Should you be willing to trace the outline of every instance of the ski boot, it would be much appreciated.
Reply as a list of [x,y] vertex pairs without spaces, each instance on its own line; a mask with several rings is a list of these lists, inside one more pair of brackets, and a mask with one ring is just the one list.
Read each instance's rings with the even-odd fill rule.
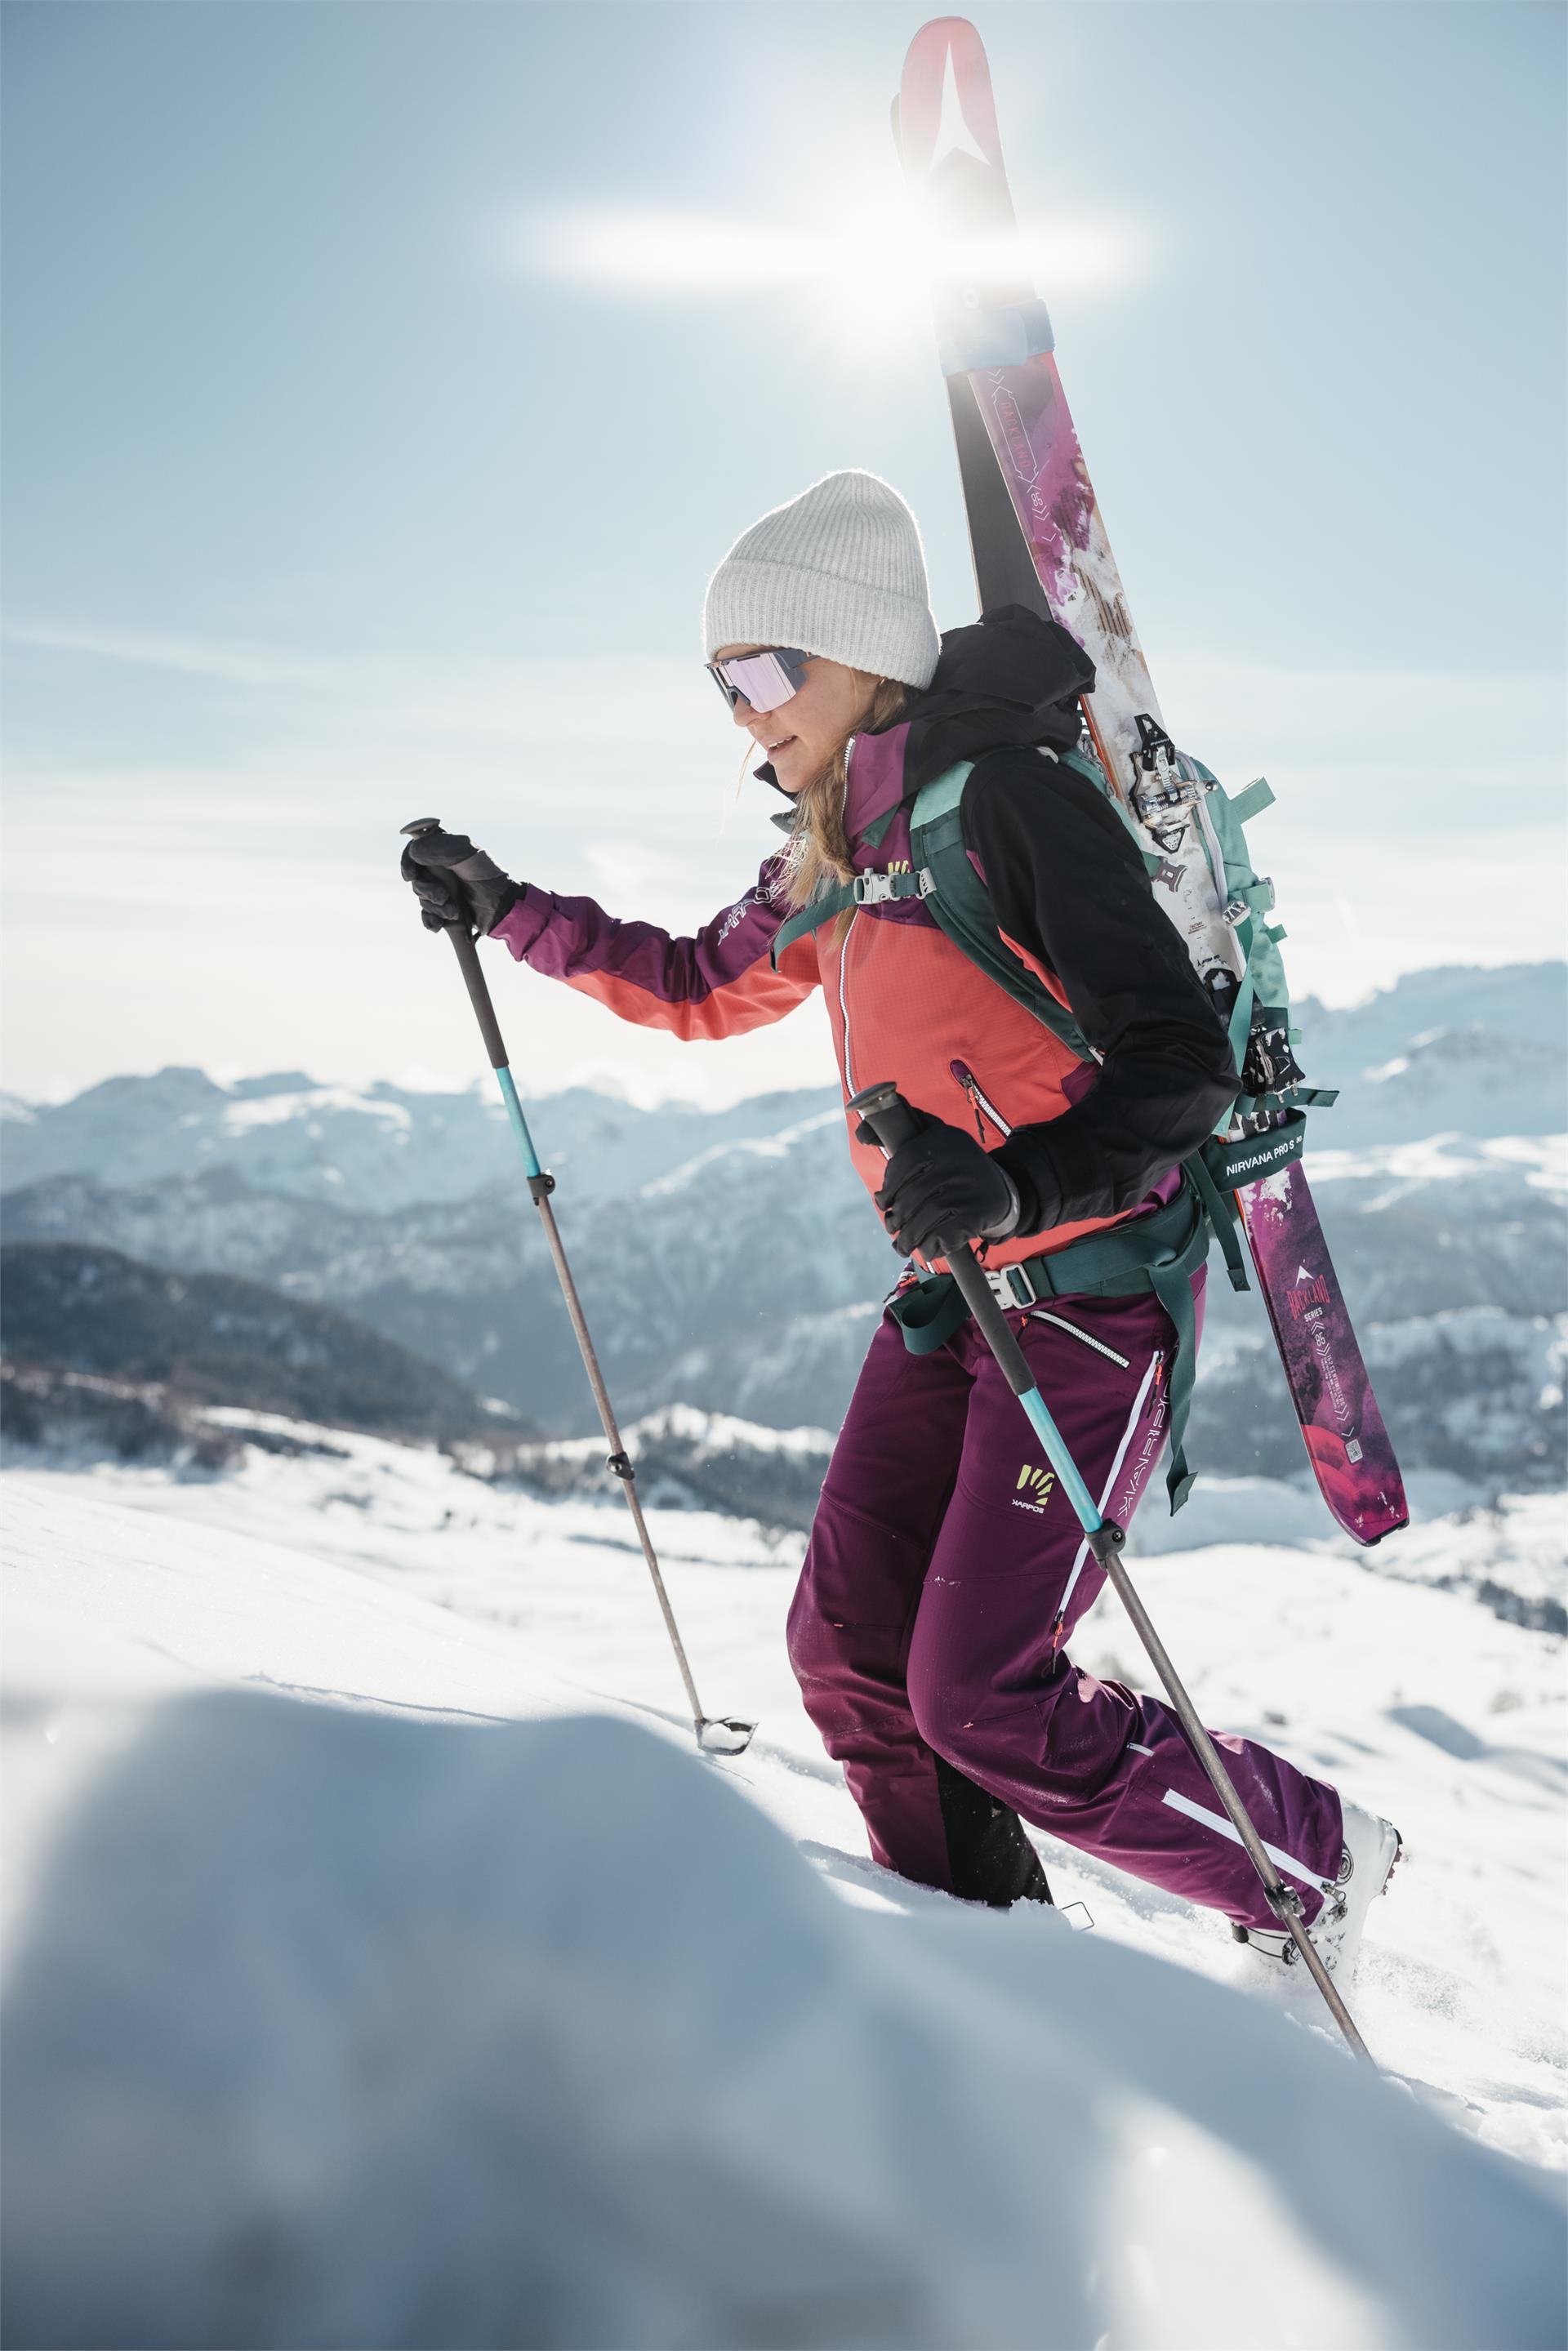
[[[1307,1934],[1329,1971],[1345,1991],[1354,1968],[1364,1921],[1373,1900],[1385,1892],[1403,1851],[1403,1841],[1393,1824],[1346,1800],[1343,1802],[1343,1842],[1340,1870]],[[1293,1939],[1284,1929],[1232,1927],[1233,1935],[1269,1963],[1281,1984],[1308,1976]]]

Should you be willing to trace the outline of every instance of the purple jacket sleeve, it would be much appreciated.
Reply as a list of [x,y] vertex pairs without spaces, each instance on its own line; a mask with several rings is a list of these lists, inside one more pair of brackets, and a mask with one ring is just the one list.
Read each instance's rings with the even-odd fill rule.
[[691,937],[675,937],[647,923],[615,920],[591,899],[560,897],[530,884],[492,934],[517,959],[596,998],[622,1018],[691,1038],[715,1039],[733,1035],[779,1019],[820,984],[814,944],[810,935],[792,943],[774,971],[768,957],[774,937],[789,910],[783,897],[779,858],[765,861],[755,885]]

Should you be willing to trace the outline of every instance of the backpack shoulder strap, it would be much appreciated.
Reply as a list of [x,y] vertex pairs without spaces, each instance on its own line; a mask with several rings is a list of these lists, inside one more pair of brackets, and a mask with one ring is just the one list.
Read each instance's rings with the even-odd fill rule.
[[915,797],[910,813],[911,861],[927,905],[937,925],[967,958],[1057,1036],[1080,1060],[1094,1058],[1072,1015],[1002,940],[989,892],[976,871],[963,839],[960,808],[964,789],[977,762],[961,761],[925,785]]

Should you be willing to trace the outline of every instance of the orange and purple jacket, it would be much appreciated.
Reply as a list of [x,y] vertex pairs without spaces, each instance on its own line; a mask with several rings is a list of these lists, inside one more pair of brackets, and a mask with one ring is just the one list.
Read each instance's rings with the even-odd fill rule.
[[[1018,1234],[985,1251],[992,1267],[1050,1252],[1169,1197],[1176,1168],[1223,1117],[1238,1084],[1226,1038],[1121,821],[1089,781],[1022,742],[1015,704],[988,726],[984,686],[990,625],[984,624],[946,637],[931,706],[952,705],[955,677],[968,689],[957,729],[976,739],[955,751],[954,720],[922,728],[922,704],[895,727],[855,737],[849,756],[845,816],[856,871],[908,870],[908,801],[926,773],[988,749],[966,786],[961,809],[966,845],[990,893],[1005,940],[1071,1011],[1100,1061],[1085,1064],[948,940],[917,897],[865,905],[790,943],[773,968],[769,950],[789,913],[780,855],[765,861],[754,886],[690,938],[606,914],[595,903],[528,886],[494,932],[516,957],[607,1005],[621,1017],[690,1038],[731,1037],[779,1018],[822,987],[846,1101],[857,1089],[889,1079],[918,1108],[969,1130],[999,1158],[1019,1186],[1024,1218]],[[872,1192],[883,1182],[882,1152],[859,1143],[849,1120],[851,1158]],[[873,850],[858,837],[891,808],[897,811]]]

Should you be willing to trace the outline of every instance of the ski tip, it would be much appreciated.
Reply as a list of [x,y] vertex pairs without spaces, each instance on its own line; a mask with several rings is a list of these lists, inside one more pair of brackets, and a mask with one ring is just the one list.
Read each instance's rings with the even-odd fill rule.
[[896,132],[906,172],[919,179],[955,152],[994,172],[1002,169],[988,65],[982,39],[972,23],[959,16],[933,19],[916,32],[906,54],[901,85],[901,103]]
[[957,16],[946,16],[927,21],[914,36],[905,55],[904,78],[906,86],[912,69],[918,73],[930,63],[935,65],[939,75],[945,59],[949,53],[956,53],[961,68],[977,66],[988,78],[988,68],[982,39],[972,21]]
[[911,53],[918,45],[926,44],[935,47],[939,40],[946,43],[965,35],[978,46],[981,39],[972,21],[955,16],[947,16],[928,21],[917,30],[911,43]]

